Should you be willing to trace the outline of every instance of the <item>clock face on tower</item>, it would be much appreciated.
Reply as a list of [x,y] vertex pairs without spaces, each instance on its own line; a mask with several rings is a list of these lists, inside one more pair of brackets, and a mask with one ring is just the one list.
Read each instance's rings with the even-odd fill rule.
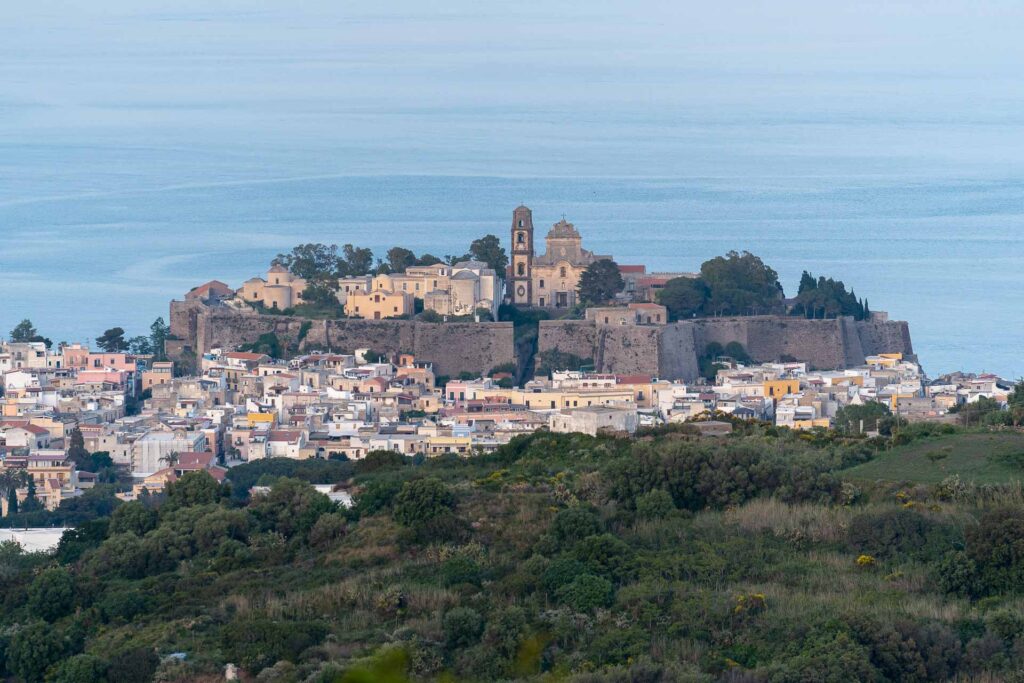
[[526,290],[524,286],[520,285],[517,290],[518,295],[522,297],[523,296],[525,296]]

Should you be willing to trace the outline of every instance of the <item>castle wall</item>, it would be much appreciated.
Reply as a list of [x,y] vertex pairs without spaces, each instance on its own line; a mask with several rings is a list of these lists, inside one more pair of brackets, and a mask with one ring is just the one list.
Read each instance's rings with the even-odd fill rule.
[[575,320],[543,320],[539,322],[538,341],[538,357],[543,352],[557,349],[565,353],[573,354],[581,358],[596,358],[598,339],[597,328],[593,321]]
[[659,371],[658,375],[659,379],[672,380],[692,380],[699,376],[698,354],[695,327],[692,323],[686,322],[668,325],[661,328],[658,361]]
[[[761,316],[741,318],[716,318],[689,320],[662,326],[596,326],[593,321],[571,320],[540,321],[538,333],[538,354],[555,349],[584,358],[594,358],[596,371],[623,374],[647,374],[670,380],[694,380],[698,375],[698,358],[709,343],[740,342],[755,361],[768,362],[790,357],[808,363],[812,369],[835,369],[863,364],[865,356],[892,351],[914,356],[908,324],[902,321],[809,320],[797,317]],[[516,361],[512,323],[429,323],[405,320],[306,320],[294,317],[267,315],[192,302],[171,302],[171,332],[182,340],[168,342],[168,354],[175,356],[191,351],[202,353],[214,348],[232,349],[257,340],[261,334],[273,332],[284,347],[303,352],[314,350],[351,352],[360,347],[390,353],[411,352],[420,360],[433,362],[437,374],[455,376],[463,372],[483,374],[495,366]],[[308,326],[301,340],[303,326]]]
[[289,316],[266,315],[223,307],[191,306],[181,302],[171,302],[172,333],[186,340],[172,348],[179,353],[187,348],[201,354],[214,348],[231,349],[254,342],[263,334],[274,333],[283,347],[300,352],[319,350],[350,353],[360,347],[388,353],[412,353],[420,360],[433,362],[436,374],[454,376],[462,372],[480,373],[505,363],[515,362],[513,325],[509,323],[429,323],[406,320],[365,320],[361,319],[311,320]]
[[653,376],[660,376],[661,326],[600,326],[598,349],[595,359],[597,371],[619,374],[645,374]]
[[855,321],[851,318],[818,320],[781,316],[754,316],[748,317],[695,319],[658,327],[632,326],[596,326],[590,321],[541,321],[538,353],[557,348],[584,358],[593,357],[597,371],[624,374],[650,374],[663,379],[692,381],[698,377],[698,358],[710,342],[716,342],[724,346],[731,342],[739,342],[756,362],[769,362],[791,357],[806,362],[813,369],[835,369],[863,364],[865,356],[889,351],[913,355],[907,323],[900,321]]

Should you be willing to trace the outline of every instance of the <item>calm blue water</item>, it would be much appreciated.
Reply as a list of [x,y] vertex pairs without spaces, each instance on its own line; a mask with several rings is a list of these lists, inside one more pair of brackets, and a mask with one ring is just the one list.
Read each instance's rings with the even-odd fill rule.
[[107,0],[103,2],[0,6],[0,332],[27,316],[54,340],[87,339],[116,324],[136,335],[193,285],[215,277],[235,286],[263,270],[275,254],[303,241],[350,242],[382,252],[394,244],[437,254],[462,253],[473,238],[492,231],[505,239],[514,205],[527,203],[541,232],[564,213],[581,230],[588,248],[657,270],[696,270],[703,260],[732,249],[749,249],[774,266],[791,294],[803,269],[845,280],[876,309],[910,321],[914,344],[929,373],[965,368],[1024,376],[1024,202],[1024,81],[1018,77],[1024,10],[1011,3],[976,6],[960,1],[834,10],[812,2],[742,3],[727,10],[686,3],[527,3],[513,10],[480,8],[478,3],[397,3],[386,11],[310,1],[299,11],[269,0],[225,3]]

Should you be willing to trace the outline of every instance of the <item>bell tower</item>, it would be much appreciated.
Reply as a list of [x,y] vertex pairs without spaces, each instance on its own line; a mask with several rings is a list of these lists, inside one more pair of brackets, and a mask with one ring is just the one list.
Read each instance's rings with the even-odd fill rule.
[[521,205],[514,210],[511,232],[512,248],[511,267],[512,271],[510,281],[512,303],[518,306],[529,306],[533,304],[532,287],[532,269],[534,253],[534,232],[531,209]]

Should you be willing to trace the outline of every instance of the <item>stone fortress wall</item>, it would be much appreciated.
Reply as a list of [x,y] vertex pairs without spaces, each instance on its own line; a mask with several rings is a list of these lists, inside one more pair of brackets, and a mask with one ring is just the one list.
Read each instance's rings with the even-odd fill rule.
[[[540,321],[537,355],[555,349],[594,360],[596,371],[623,374],[647,374],[670,380],[695,380],[698,375],[698,357],[709,343],[740,342],[755,361],[766,362],[789,358],[807,362],[812,369],[835,369],[862,364],[867,355],[890,352],[914,355],[907,322],[882,320],[855,321],[851,318],[815,320],[783,316],[692,319],[663,326],[599,326],[590,321],[570,320]],[[168,354],[203,353],[215,347],[230,350],[257,340],[261,334],[273,332],[283,344],[297,344],[299,351],[326,350],[350,353],[359,347],[384,352],[412,352],[418,360],[431,361],[438,375],[457,376],[460,372],[485,373],[497,365],[517,362],[512,323],[430,323],[407,320],[307,320],[303,318],[261,314],[191,301],[171,303],[171,333],[180,339],[168,342]]]
[[866,356],[886,352],[896,352],[913,356],[908,324],[902,321],[856,321],[851,318],[816,320],[783,316],[752,316],[748,317],[698,319],[661,326],[598,326],[586,321],[544,321],[540,323],[538,354],[555,349],[585,358],[593,358],[596,371],[623,374],[648,374],[670,380],[694,380],[698,375],[698,357],[711,341],[724,345],[738,341],[755,361],[768,362],[790,357],[807,362],[812,369],[836,369],[863,364]]
[[392,353],[404,352],[413,353],[417,359],[432,362],[437,375],[457,376],[461,372],[481,373],[501,364],[515,362],[513,324],[509,323],[431,323],[407,320],[367,320],[361,319],[309,320],[298,317],[260,314],[193,302],[171,302],[171,333],[181,339],[169,343],[169,354],[196,353],[201,354],[215,348],[232,350],[243,344],[255,342],[262,334],[274,333],[283,345],[296,343],[300,352],[320,350],[350,353],[359,348],[370,348],[376,351]]

